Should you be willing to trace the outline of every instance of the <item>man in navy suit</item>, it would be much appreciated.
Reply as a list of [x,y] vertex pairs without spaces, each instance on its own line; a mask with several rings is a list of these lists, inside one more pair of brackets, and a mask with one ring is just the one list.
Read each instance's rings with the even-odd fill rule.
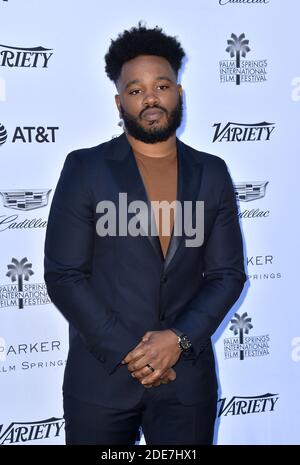
[[50,297],[69,323],[69,351],[63,386],[66,444],[134,444],[141,425],[147,444],[212,444],[217,400],[217,383],[211,337],[242,291],[245,280],[242,242],[234,190],[225,162],[218,157],[198,151],[181,142],[175,135],[182,119],[182,86],[176,82],[185,53],[176,38],[166,35],[160,28],[148,29],[140,24],[120,34],[112,43],[105,57],[107,75],[115,83],[118,93],[115,100],[124,128],[124,134],[95,147],[73,151],[67,156],[52,202],[45,244],[45,280]]

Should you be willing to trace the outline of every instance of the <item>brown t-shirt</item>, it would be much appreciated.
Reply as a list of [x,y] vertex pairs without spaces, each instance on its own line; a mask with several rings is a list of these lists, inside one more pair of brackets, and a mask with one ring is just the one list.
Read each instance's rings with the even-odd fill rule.
[[[150,201],[166,201],[170,203],[176,200],[177,196],[177,157],[176,146],[173,151],[165,156],[157,157],[152,157],[133,150],[135,157],[148,197]],[[154,209],[154,216],[162,250],[164,257],[166,256],[174,223],[174,208],[167,208],[164,216],[161,209]]]

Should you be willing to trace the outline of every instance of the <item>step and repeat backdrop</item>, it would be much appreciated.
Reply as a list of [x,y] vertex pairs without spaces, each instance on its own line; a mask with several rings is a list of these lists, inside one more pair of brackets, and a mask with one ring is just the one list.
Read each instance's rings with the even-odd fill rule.
[[64,428],[61,386],[68,348],[68,330],[66,322],[51,302],[43,278],[43,247],[50,204],[65,157],[71,150],[96,145],[122,133],[114,101],[115,89],[104,72],[104,56],[113,37],[143,19],[150,28],[159,25],[167,33],[178,37],[187,55],[180,77],[184,90],[185,118],[178,135],[186,144],[222,157],[228,165],[235,187],[245,247],[245,262],[249,278],[241,297],[214,336],[220,386],[215,444],[300,444],[299,370],[300,366],[299,258],[299,223],[297,187],[299,180],[300,84],[300,65],[298,56],[300,3],[296,0],[176,0],[141,2],[86,0],[0,0],[1,29],[0,34],[0,444],[64,444]]

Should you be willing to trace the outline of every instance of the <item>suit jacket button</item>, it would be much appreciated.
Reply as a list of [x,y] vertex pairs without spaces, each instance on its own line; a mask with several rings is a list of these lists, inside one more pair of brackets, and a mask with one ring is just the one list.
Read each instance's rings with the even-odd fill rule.
[[160,320],[164,320],[165,319],[165,315],[164,314],[160,314],[159,318]]
[[161,283],[166,283],[168,279],[166,275],[162,275],[161,278]]

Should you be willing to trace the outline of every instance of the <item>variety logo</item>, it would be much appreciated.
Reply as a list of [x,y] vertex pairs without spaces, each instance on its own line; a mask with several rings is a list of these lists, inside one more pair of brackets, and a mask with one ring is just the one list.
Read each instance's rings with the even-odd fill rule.
[[50,439],[53,439],[60,436],[64,425],[64,418],[59,418],[53,417],[48,419],[40,421],[34,422],[13,422],[5,429],[2,424],[0,427],[0,444],[23,444],[30,441]]
[[251,50],[249,46],[249,40],[245,38],[245,34],[243,33],[238,36],[232,32],[231,38],[227,40],[227,45],[226,52],[229,52],[230,60],[222,60],[219,62],[220,74],[220,82],[223,83],[229,82],[233,83],[234,82],[238,85],[248,82],[255,83],[262,82],[267,80],[266,76],[267,60],[243,60]]
[[219,400],[220,404],[218,415],[218,417],[225,416],[233,416],[250,414],[255,413],[260,413],[273,412],[276,404],[279,398],[278,394],[267,393],[262,395],[251,397],[247,397],[233,396],[226,404],[226,398],[221,399]]
[[[294,337],[291,342],[293,348],[292,351],[291,357],[294,362],[299,362],[300,360],[300,337],[298,336],[299,337]],[[0,352],[0,357],[1,357],[1,353]],[[1,361],[1,358],[0,359]]]
[[22,309],[26,306],[44,305],[51,303],[50,299],[48,295],[45,283],[34,283],[26,284],[24,281],[28,282],[34,273],[32,269],[32,265],[25,257],[20,261],[13,257],[11,263],[7,265],[8,271],[5,275],[10,279],[13,284],[4,285],[0,285],[0,308],[9,307],[15,307]]
[[[40,143],[52,143],[56,142],[56,132],[60,128],[56,126],[46,126],[48,127],[40,126],[17,126],[14,131],[11,141],[13,143],[19,142],[26,143],[31,143],[35,142]],[[3,124],[0,124],[0,146],[6,142],[8,138],[8,133],[6,129]]]
[[30,48],[18,47],[0,44],[0,66],[5,67],[11,68],[15,67],[22,68],[48,68],[49,61],[53,54],[51,51],[52,49],[45,48],[41,46],[35,47]]
[[300,101],[300,77],[294,77],[292,80],[291,84],[293,88],[292,91],[291,95],[291,99],[296,102]]
[[35,209],[44,207],[48,205],[49,195],[52,189],[45,189],[25,190],[18,189],[12,190],[0,191],[0,195],[1,195],[3,199],[3,203],[4,207],[23,211],[27,211]]
[[234,142],[265,141],[269,141],[272,133],[275,128],[274,123],[263,122],[254,124],[249,124],[229,122],[222,127],[221,128],[221,123],[216,123],[212,126],[215,127],[215,133],[213,138],[213,142]]
[[268,183],[268,181],[260,182],[238,183],[235,183],[234,187],[235,189],[236,196],[239,201],[243,201],[246,202],[256,200],[264,197],[266,192],[266,187]]
[[247,358],[266,356],[270,354],[270,348],[269,346],[270,338],[269,334],[254,336],[248,336],[249,332],[253,329],[252,320],[245,311],[241,316],[235,312],[234,318],[231,321],[231,325],[229,329],[234,333],[234,337],[224,338],[224,349],[225,359],[236,359],[243,360]]

